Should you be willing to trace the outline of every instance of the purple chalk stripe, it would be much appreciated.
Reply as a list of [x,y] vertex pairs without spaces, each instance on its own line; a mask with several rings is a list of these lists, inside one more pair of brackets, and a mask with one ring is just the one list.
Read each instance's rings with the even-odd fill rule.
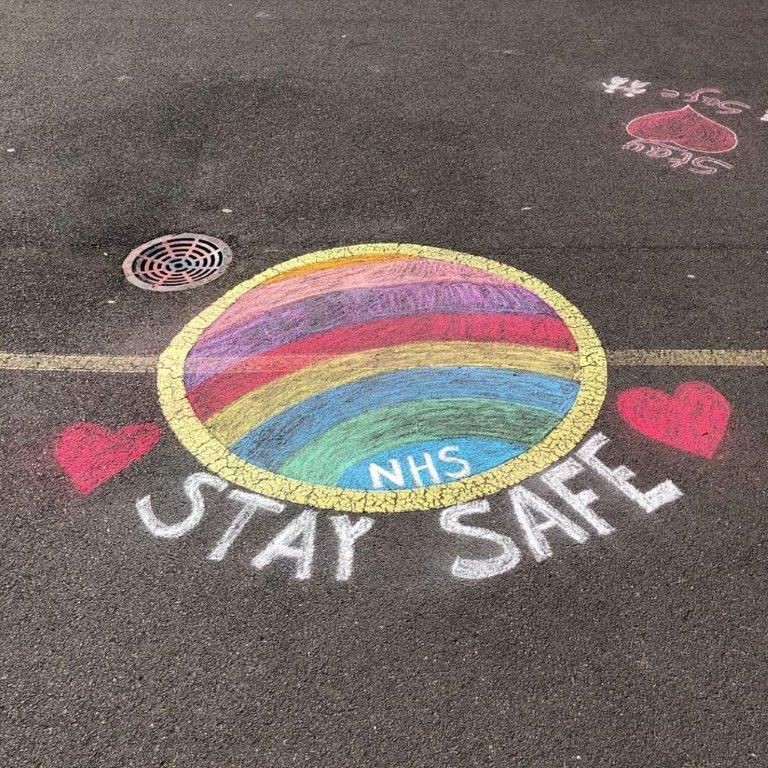
[[241,326],[195,345],[187,356],[184,385],[188,388],[196,386],[232,364],[234,359],[241,359],[331,328],[391,317],[401,317],[429,312],[455,313],[508,313],[557,316],[556,312],[544,301],[529,290],[517,285],[478,285],[461,282],[453,283],[438,282],[409,284],[380,288],[363,288],[332,292],[298,301],[271,311],[259,314]]

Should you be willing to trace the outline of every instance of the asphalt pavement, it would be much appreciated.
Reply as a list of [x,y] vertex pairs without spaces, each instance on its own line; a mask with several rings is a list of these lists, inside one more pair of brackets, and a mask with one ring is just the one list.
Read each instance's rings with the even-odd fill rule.
[[[564,2],[259,2],[129,0],[9,2],[0,3],[0,244],[5,288],[0,295],[0,508],[6,531],[0,569],[0,758],[3,766],[311,766],[725,768],[768,766],[766,447],[768,248],[766,243],[768,67],[764,53],[768,8],[762,2]],[[190,514],[184,479],[204,469],[165,426],[151,363],[187,322],[244,279],[294,256],[343,245],[382,242],[419,243],[488,257],[535,275],[566,296],[588,318],[608,353],[608,393],[592,433],[610,438],[599,457],[609,466],[627,465],[643,492],[670,479],[683,495],[650,513],[589,467],[571,486],[600,495],[593,507],[616,530],[578,542],[560,530],[547,532],[553,556],[536,561],[505,490],[491,496],[483,525],[516,541],[523,557],[513,569],[488,579],[466,580],[451,572],[456,557],[487,559],[494,549],[441,527],[441,510],[381,515],[356,543],[351,577],[338,581],[338,545],[329,511],[318,513],[310,578],[296,579],[296,562],[284,557],[257,571],[250,562],[303,507],[290,503],[280,516],[256,515],[220,561],[208,557],[240,508],[226,493],[207,488],[203,520],[182,538],[153,538],[136,507],[148,495],[157,518],[177,522]],[[733,414],[709,457],[642,435],[616,409],[619,394],[641,386],[670,392],[693,380],[721,393]],[[126,282],[120,264],[134,246],[172,232],[205,232],[231,245],[234,265],[215,282],[177,294],[142,291]],[[80,421],[109,427],[154,422],[163,430],[156,448],[92,491],[79,494],[56,456],[56,436]],[[739,139],[711,165],[673,162],[664,141],[627,149],[629,121],[689,104]],[[719,350],[713,365],[693,366],[656,350]],[[522,485],[574,517],[538,476]],[[73,356],[96,356],[107,370],[69,370]],[[146,361],[131,372],[115,362],[129,357]],[[750,366],[728,352],[755,349]],[[710,140],[720,129],[705,128],[696,140]],[[635,365],[623,350],[643,351]]]

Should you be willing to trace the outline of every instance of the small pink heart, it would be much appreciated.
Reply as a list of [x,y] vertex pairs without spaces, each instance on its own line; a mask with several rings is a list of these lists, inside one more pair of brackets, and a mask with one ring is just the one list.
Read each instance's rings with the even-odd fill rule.
[[54,451],[56,460],[71,480],[78,492],[84,495],[88,494],[142,457],[154,448],[162,434],[161,428],[155,423],[145,423],[128,425],[113,431],[99,424],[81,422],[68,427],[57,437]]
[[712,153],[724,153],[732,150],[738,145],[738,137],[731,129],[699,113],[688,104],[680,109],[644,115],[633,120],[625,128],[631,136],[642,140],[674,144],[679,147],[695,152]]
[[621,418],[631,427],[649,438],[692,454],[711,459],[724,437],[731,415],[731,406],[723,395],[706,383],[692,381],[681,384],[672,395],[657,389],[641,387],[624,391],[619,395],[616,405]]

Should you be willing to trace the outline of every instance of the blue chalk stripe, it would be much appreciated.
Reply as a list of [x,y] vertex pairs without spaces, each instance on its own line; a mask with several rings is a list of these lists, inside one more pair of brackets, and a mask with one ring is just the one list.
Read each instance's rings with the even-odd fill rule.
[[468,366],[464,367],[436,367],[411,369],[366,377],[342,386],[326,390],[282,411],[255,428],[230,447],[235,454],[254,465],[276,472],[286,459],[306,444],[336,425],[375,408],[431,398],[471,398],[503,401],[545,410],[561,416],[570,410],[578,392],[578,382],[554,376],[523,371]]

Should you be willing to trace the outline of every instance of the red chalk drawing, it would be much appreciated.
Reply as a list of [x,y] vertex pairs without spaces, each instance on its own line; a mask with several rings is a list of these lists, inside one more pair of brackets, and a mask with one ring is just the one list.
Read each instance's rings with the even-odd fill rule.
[[[633,138],[623,145],[622,149],[645,154],[649,157],[666,159],[671,168],[687,167],[690,172],[702,175],[714,175],[719,169],[732,170],[733,166],[723,160],[707,156],[730,151],[738,145],[737,135],[730,129],[702,115],[688,105],[681,109],[645,115],[634,119],[625,128]],[[697,156],[696,152],[705,153]]]
[[68,427],[57,437],[54,456],[79,493],[86,495],[151,451],[159,440],[163,430],[155,423],[145,423],[128,425],[114,431],[95,423],[81,422]]
[[617,411],[626,424],[647,437],[686,452],[706,458],[711,459],[724,437],[731,415],[731,407],[726,398],[711,386],[702,382],[693,381],[680,384],[672,395],[657,389],[641,387],[623,391],[617,399]]
[[663,144],[670,144],[685,150],[710,154],[716,154],[730,151],[738,145],[737,135],[730,129],[702,115],[689,105],[676,110],[654,113],[635,118],[626,127],[627,132],[636,139]]

